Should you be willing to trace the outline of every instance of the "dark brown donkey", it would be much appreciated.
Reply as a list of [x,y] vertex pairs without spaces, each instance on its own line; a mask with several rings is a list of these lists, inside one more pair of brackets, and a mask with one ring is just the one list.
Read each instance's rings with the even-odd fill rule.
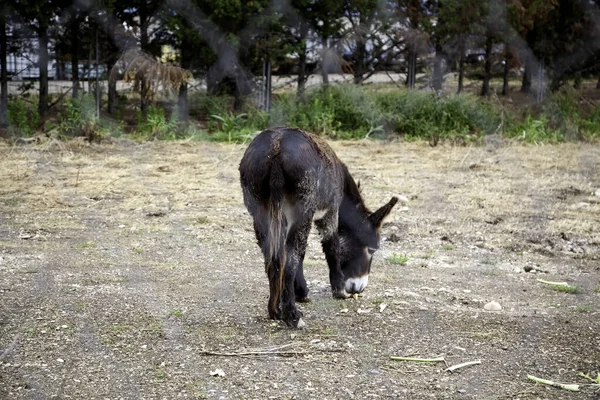
[[303,273],[303,263],[310,229],[313,220],[321,235],[323,249],[327,259],[333,296],[337,298],[345,298],[363,291],[367,285],[373,254],[379,247],[379,228],[397,201],[396,196],[373,214],[365,206],[358,187],[347,169],[324,140],[299,130],[288,128],[274,128],[262,132],[251,142],[242,159],[239,167],[244,200],[246,206],[253,218],[256,237],[265,259],[266,272],[269,278],[270,292],[268,311],[270,318],[283,320],[291,327],[302,328],[304,323],[294,301],[307,301],[308,291]]

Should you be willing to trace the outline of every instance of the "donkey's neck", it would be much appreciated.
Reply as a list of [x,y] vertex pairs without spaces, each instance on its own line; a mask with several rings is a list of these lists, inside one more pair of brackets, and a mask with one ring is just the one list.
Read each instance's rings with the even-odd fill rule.
[[353,230],[359,228],[363,222],[367,219],[370,214],[370,212],[365,205],[358,186],[344,165],[344,189],[343,198],[339,213],[340,227],[346,226],[345,227]]
[[366,207],[358,186],[353,178],[350,174],[346,167],[344,165],[344,199],[350,203],[355,206],[355,208],[366,215],[370,214]]

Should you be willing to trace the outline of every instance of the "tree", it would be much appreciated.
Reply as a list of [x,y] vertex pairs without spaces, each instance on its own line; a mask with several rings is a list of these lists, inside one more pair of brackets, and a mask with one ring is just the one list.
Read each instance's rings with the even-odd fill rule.
[[[160,35],[169,43],[179,50],[178,61],[180,66],[185,69],[191,71],[197,76],[204,76],[209,66],[214,62],[215,58],[208,45],[203,39],[195,27],[188,19],[188,14],[193,14],[194,10],[190,10],[190,3],[174,8],[175,13],[167,17],[165,20],[164,32]],[[178,119],[180,123],[186,123],[188,120],[189,109],[188,102],[188,85],[186,81],[179,87],[178,96]]]
[[7,69],[7,33],[6,35],[8,7],[5,5],[0,6],[0,78],[0,128],[5,127],[8,122],[7,117],[8,95],[8,87],[7,80],[8,82]]
[[[151,27],[161,27],[160,14],[163,5],[163,1],[155,0],[124,0],[122,1],[113,3],[113,9],[120,20],[124,22],[133,29],[139,42],[139,46],[143,52],[154,55],[160,55],[160,45],[152,40],[155,32],[151,30]],[[140,108],[143,115],[147,116],[149,100],[149,85],[145,79],[141,79],[140,84]]]
[[[327,49],[327,39],[334,35],[337,30],[341,27],[341,21],[343,0],[292,0],[293,13],[289,13],[286,19],[287,25],[291,28],[288,31],[291,37],[291,42],[298,54],[298,68],[297,91],[299,98],[303,97],[304,89],[308,77],[307,66],[307,41],[311,32],[318,37],[323,45],[325,50]],[[324,81],[327,82],[327,68],[326,61],[322,59],[321,66],[324,77]],[[320,57],[328,57],[327,52],[323,51]]]
[[532,80],[532,74],[535,67],[539,65],[537,61],[543,59],[544,54],[542,50],[545,40],[543,27],[549,14],[557,5],[557,0],[508,0],[508,17],[514,30],[518,34],[513,36],[514,43],[510,43],[511,47],[515,48],[524,68],[521,91],[527,93],[531,90]]
[[403,36],[404,40],[402,44],[406,47],[407,73],[406,83],[410,90],[415,87],[416,81],[416,75],[417,59],[420,53],[427,51],[428,34],[425,31],[425,25],[428,18],[424,1],[418,0],[398,0],[395,4],[395,14],[402,23],[400,26],[401,32],[398,33]]
[[55,16],[55,12],[57,7],[55,0],[17,0],[12,4],[15,10],[26,24],[36,33],[38,41],[39,86],[39,95],[38,110],[41,117],[45,116],[48,109],[48,74],[49,52],[49,42],[48,29]]
[[335,39],[342,28],[342,21],[344,0],[320,0],[313,3],[315,10],[315,16],[313,22],[313,27],[320,40],[322,49],[320,55],[320,66],[323,83],[326,87],[329,82],[328,74],[331,68],[335,68],[339,69],[339,56],[330,44],[330,40]]
[[[261,56],[272,50],[276,52],[280,43],[276,40],[279,35],[270,35],[271,28],[275,25],[272,21],[279,18],[280,14],[266,12],[271,2],[267,0],[244,2],[237,0],[216,0],[211,2],[197,1],[190,7],[186,7],[191,3],[178,0],[169,0],[169,6],[178,13],[185,13],[188,22],[197,32],[209,51],[204,52],[206,60],[210,61],[210,66],[206,74],[207,88],[210,93],[229,93],[235,96],[235,108],[240,110],[244,97],[252,92],[252,75],[250,71],[259,71],[262,64]],[[277,45],[270,46],[273,42]]]
[[391,22],[388,10],[380,8],[380,2],[376,0],[355,0],[343,2],[344,20],[348,23],[348,28],[343,31],[342,35],[350,52],[349,58],[353,66],[352,70],[354,83],[359,85],[375,73],[377,67],[388,64],[396,55],[398,43],[393,36],[384,35],[389,30]]
[[70,44],[71,52],[70,50],[71,62],[71,78],[73,87],[72,92],[72,98],[77,98],[79,94],[79,58],[80,48],[79,29],[82,21],[81,14],[76,4],[73,4],[69,13],[69,28]]

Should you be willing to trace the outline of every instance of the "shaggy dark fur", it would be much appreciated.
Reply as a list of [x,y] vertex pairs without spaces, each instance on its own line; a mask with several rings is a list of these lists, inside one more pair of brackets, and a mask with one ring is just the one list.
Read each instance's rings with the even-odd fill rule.
[[363,291],[367,284],[373,253],[379,246],[379,228],[397,201],[396,196],[372,214],[365,206],[358,187],[345,166],[325,141],[300,130],[287,128],[274,128],[261,133],[251,142],[242,159],[239,167],[245,206],[253,217],[255,234],[265,259],[265,266],[270,285],[270,295],[268,307],[269,318],[281,319],[293,327],[303,327],[304,323],[294,301],[307,301],[308,291],[303,273],[303,262],[309,233],[313,220],[322,237],[322,244],[329,268],[333,297],[346,298],[352,294]]

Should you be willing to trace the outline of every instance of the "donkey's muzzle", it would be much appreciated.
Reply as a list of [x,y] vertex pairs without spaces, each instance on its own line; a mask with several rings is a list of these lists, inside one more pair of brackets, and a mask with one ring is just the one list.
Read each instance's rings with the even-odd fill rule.
[[356,293],[360,293],[364,291],[368,284],[368,278],[369,278],[368,274],[360,277],[352,278],[347,279],[345,283],[345,289],[348,293],[352,294]]

